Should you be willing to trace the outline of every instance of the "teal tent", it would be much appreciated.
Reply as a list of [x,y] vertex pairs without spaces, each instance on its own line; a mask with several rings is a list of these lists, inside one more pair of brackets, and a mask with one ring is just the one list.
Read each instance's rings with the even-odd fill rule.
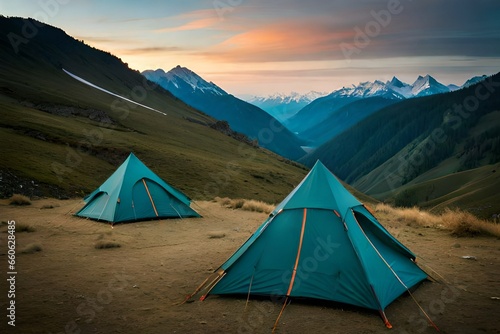
[[86,203],[83,208],[76,213],[77,216],[106,221],[113,223],[145,220],[161,218],[200,217],[200,215],[190,207],[190,199],[185,195],[165,182],[141,162],[132,152],[121,166],[97,189],[83,199]]
[[407,290],[428,277],[415,263],[415,255],[391,235],[377,220],[364,205],[351,194],[319,160],[301,183],[279,204],[266,220],[240,248],[207,279],[208,285],[199,287],[195,293],[203,289],[207,291],[200,300],[205,299],[208,294],[231,294],[256,295],[287,298],[299,297],[312,298],[340,302],[379,311],[386,325],[390,327],[384,312],[385,308]]

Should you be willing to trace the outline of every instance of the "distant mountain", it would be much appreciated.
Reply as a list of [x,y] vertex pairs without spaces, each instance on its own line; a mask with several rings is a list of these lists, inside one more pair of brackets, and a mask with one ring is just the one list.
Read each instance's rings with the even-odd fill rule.
[[[315,147],[332,138],[370,115],[387,106],[406,99],[449,92],[461,88],[457,86],[445,86],[429,75],[417,77],[413,84],[404,83],[396,77],[384,82],[379,80],[362,82],[356,86],[344,87],[329,94],[313,101],[291,117],[285,120],[284,124],[301,138],[308,142],[310,146]],[[363,103],[359,101],[372,99]]]
[[409,97],[414,97],[425,96],[443,93],[450,92],[450,88],[440,83],[435,79],[429,75],[423,76],[425,77],[419,76],[411,86],[411,96]]
[[431,95],[451,91],[448,87],[440,83],[430,75],[423,76],[425,77],[419,76],[412,85],[403,82],[396,77],[393,77],[391,81],[384,82],[377,80],[373,82],[368,81],[360,83],[359,85],[350,87],[345,87],[331,93],[330,96],[339,97],[352,97],[361,98],[374,97],[376,96],[391,99],[402,99],[414,97]]
[[157,83],[164,88],[171,92],[174,91],[180,91],[194,93],[197,91],[201,91],[205,94],[211,94],[219,96],[229,95],[223,90],[212,82],[208,82],[192,71],[179,65],[168,72],[166,72],[162,69],[158,69],[154,71],[150,70],[146,70],[142,74],[152,81]]
[[[474,85],[452,92],[403,100],[383,108],[367,117],[327,142],[299,161],[311,167],[318,158],[343,180],[370,195],[382,200],[392,200],[399,205],[413,205],[427,203],[434,206],[454,198],[452,192],[456,191],[461,197],[459,202],[461,207],[482,201],[477,196],[479,189],[475,185],[482,185],[481,194],[492,194],[483,198],[482,206],[488,208],[484,213],[500,211],[499,190],[500,178],[495,178],[495,182],[483,182],[486,174],[498,171],[493,165],[500,163],[500,90],[495,90],[485,99],[480,100],[472,111],[465,103],[475,96],[477,85],[484,85],[481,81]],[[438,179],[446,177],[461,183],[447,186],[447,188],[437,188],[436,184],[444,184]],[[485,79],[493,83],[500,82],[500,73]],[[455,172],[472,171],[462,177],[449,177]],[[422,84],[420,93],[429,88]],[[481,168],[478,173],[473,172],[476,168]]]
[[285,157],[291,159],[297,159],[305,154],[300,140],[277,120],[263,110],[249,103],[239,99],[229,94],[212,82],[208,82],[192,71],[184,67],[177,66],[166,73],[163,69],[154,70],[147,70],[141,73],[148,79],[157,83],[187,104],[219,120],[227,121],[231,128],[246,135],[252,139],[256,139],[259,145]]
[[329,93],[323,92],[312,91],[306,94],[301,94],[296,92],[292,92],[289,94],[278,93],[265,97],[253,96],[249,97],[246,101],[264,110],[277,119],[282,122],[291,117],[304,107],[319,97],[327,95]]
[[468,87],[482,81],[486,79],[487,77],[486,75],[482,75],[480,76],[476,76],[472,78],[467,80],[461,87],[464,88]]

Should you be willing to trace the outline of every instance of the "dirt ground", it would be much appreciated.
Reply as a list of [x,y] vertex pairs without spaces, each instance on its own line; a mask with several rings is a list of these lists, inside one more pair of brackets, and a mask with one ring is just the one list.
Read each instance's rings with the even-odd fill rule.
[[[83,203],[79,200],[41,199],[25,207],[14,207],[0,200],[1,232],[0,266],[1,270],[0,293],[0,333],[270,333],[282,305],[267,299],[251,299],[245,309],[246,298],[211,296],[205,300],[177,305],[237,249],[266,218],[266,214],[227,209],[214,202],[198,202],[193,207],[205,218],[177,219],[110,225],[71,216]],[[500,241],[491,237],[455,238],[445,231],[408,225],[403,221],[379,214],[378,218],[399,240],[419,256],[419,264],[429,273],[437,276],[430,267],[449,283],[426,281],[414,291],[413,296],[426,311],[443,333],[500,333],[500,300],[492,297],[500,297]],[[334,303],[292,300],[281,317],[277,333],[434,333],[411,296],[405,293],[385,310],[394,329],[386,329],[377,312]],[[8,289],[7,224],[12,219],[19,225],[31,225],[36,231],[16,233],[15,327],[7,325]],[[118,242],[119,248],[95,249],[97,242]],[[22,253],[34,246],[40,246],[42,251]],[[463,256],[476,257],[467,260]]]

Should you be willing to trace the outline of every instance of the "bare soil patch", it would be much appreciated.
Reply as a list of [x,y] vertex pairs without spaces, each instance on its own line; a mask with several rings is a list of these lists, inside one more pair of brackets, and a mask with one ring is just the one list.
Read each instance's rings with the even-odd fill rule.
[[[159,220],[115,225],[92,221],[72,216],[84,203],[79,200],[40,199],[25,207],[9,206],[7,200],[0,201],[1,220],[32,226],[35,232],[17,234],[16,328],[7,326],[7,273],[6,223],[0,225],[0,261],[2,269],[0,287],[1,333],[270,333],[282,305],[267,299],[251,299],[245,309],[246,296],[236,297],[211,296],[202,302],[198,301],[179,305],[208,275],[228,258],[255,230],[268,216],[264,213],[230,209],[213,202],[198,202],[193,206],[204,218]],[[426,281],[413,292],[413,296],[428,313],[443,333],[500,333],[500,300],[491,297],[500,297],[500,241],[493,237],[457,238],[446,231],[413,225],[382,212],[376,216],[399,240],[417,254],[422,268],[432,275],[437,276],[430,268],[442,275],[449,283]],[[392,330],[386,329],[378,313],[345,305],[311,300],[293,300],[281,318],[277,333],[434,333],[410,296],[406,293],[387,308],[386,313],[393,326]],[[29,253],[20,253],[23,248],[36,244],[41,250]],[[95,248],[96,244],[117,244],[121,247]]]

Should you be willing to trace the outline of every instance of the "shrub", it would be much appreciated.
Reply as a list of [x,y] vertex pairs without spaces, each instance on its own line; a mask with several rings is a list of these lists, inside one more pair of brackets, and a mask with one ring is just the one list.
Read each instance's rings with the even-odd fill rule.
[[31,205],[31,203],[30,199],[26,196],[19,194],[15,194],[10,197],[10,205],[19,205],[17,206]]
[[16,224],[15,227],[16,234],[18,232],[26,232],[30,233],[31,232],[35,232],[36,230],[33,226],[24,224]]
[[20,250],[20,253],[25,254],[31,254],[42,251],[42,249],[41,245],[37,244],[28,244],[24,249]]
[[118,248],[122,247],[121,246],[120,244],[116,242],[106,241],[100,241],[95,244],[95,248],[98,249]]

